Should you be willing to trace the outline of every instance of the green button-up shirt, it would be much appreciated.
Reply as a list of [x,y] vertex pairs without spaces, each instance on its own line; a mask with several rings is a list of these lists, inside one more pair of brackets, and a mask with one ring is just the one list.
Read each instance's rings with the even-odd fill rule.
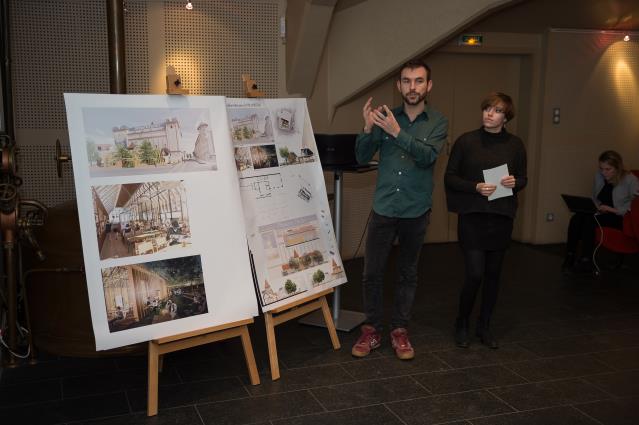
[[362,164],[368,163],[379,149],[379,167],[373,208],[376,213],[387,217],[414,218],[423,214],[432,207],[433,174],[434,165],[447,135],[448,119],[427,105],[425,110],[411,122],[401,106],[392,111],[401,129],[396,139],[375,125],[370,134],[360,133],[356,141],[356,153],[357,161]]

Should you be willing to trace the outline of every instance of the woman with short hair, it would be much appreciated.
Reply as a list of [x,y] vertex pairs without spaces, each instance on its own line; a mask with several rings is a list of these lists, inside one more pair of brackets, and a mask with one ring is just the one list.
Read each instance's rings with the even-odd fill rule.
[[[517,193],[527,185],[527,166],[526,153],[522,139],[506,131],[505,124],[515,117],[513,101],[507,94],[496,92],[488,95],[481,103],[483,127],[464,134],[457,139],[452,149],[445,175],[446,194],[449,211],[458,213],[458,239],[464,255],[465,267],[465,281],[460,294],[458,315],[455,325],[455,341],[458,347],[466,348],[469,344],[468,337],[469,320],[479,288],[483,287],[480,311],[477,327],[477,335],[483,344],[496,350],[499,343],[489,328],[497,298],[503,259],[510,242],[517,205]],[[497,185],[485,182],[483,171],[503,165],[508,166],[508,175],[502,177],[498,185],[513,190],[513,195],[489,200],[489,196],[497,189]]]

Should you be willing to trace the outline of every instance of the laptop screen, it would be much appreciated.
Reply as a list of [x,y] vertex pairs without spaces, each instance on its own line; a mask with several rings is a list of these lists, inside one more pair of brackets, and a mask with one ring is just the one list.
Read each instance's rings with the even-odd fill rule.
[[320,160],[323,166],[345,166],[357,164],[355,153],[355,143],[357,134],[314,134]]

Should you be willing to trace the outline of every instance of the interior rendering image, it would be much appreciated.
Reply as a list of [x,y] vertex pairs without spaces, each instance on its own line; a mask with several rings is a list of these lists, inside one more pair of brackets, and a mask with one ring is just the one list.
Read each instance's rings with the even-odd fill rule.
[[0,0],[0,425],[637,425],[639,414],[639,0]]
[[178,182],[155,182],[102,186],[94,186],[93,191],[93,205],[95,212],[95,224],[101,259],[116,258],[162,252],[190,246],[191,235],[188,216],[186,191],[182,183]]

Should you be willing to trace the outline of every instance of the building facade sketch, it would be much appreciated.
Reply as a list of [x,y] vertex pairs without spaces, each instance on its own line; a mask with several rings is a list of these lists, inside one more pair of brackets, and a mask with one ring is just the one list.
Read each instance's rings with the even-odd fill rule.
[[169,109],[149,108],[144,110],[103,108],[87,108],[83,111],[86,136],[87,157],[92,177],[101,177],[115,175],[136,175],[152,173],[181,172],[212,170],[217,169],[217,164],[213,136],[209,124],[210,119],[204,110]]

